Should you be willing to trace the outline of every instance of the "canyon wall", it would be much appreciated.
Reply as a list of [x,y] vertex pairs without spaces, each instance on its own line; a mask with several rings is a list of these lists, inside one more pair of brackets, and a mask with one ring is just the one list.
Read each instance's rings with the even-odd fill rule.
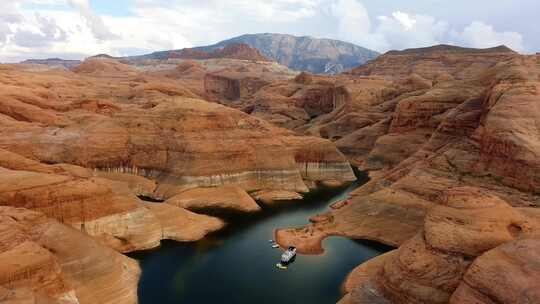
[[[483,50],[453,49],[445,46],[401,52],[391,52],[343,77],[343,83],[352,96],[352,104],[363,111],[356,114],[366,119],[364,125],[337,140],[336,145],[359,167],[370,171],[371,181],[353,193],[349,203],[317,217],[313,224],[303,227],[277,230],[276,237],[281,246],[295,245],[301,252],[322,253],[321,240],[330,235],[372,240],[398,247],[396,253],[359,267],[356,283],[349,283],[349,292],[342,303],[521,303],[538,301],[538,285],[530,279],[538,274],[536,255],[522,253],[518,248],[535,248],[538,238],[538,167],[540,133],[535,127],[540,121],[539,110],[540,57],[536,56],[522,56],[502,48]],[[324,128],[339,126],[345,114],[339,114],[324,123]],[[502,270],[509,271],[511,278],[503,282],[497,278]],[[509,286],[505,293],[498,291],[502,285]],[[365,95],[370,90],[378,93]]]

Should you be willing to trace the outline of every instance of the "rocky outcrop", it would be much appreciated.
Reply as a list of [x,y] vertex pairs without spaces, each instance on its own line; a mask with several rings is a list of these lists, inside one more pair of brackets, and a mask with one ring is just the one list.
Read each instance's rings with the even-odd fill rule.
[[[273,63],[261,63],[230,59],[175,66],[175,71],[152,70],[145,66],[131,66],[111,58],[101,57],[89,59],[71,71],[36,71],[25,66],[11,66],[0,69],[0,237],[0,302],[57,303],[135,303],[139,269],[134,262],[118,253],[155,248],[163,238],[179,241],[196,241],[226,226],[223,220],[185,210],[220,209],[254,212],[261,209],[246,191],[256,191],[301,193],[320,183],[344,183],[356,179],[347,160],[330,141],[314,137],[300,136],[237,110],[196,98],[199,94],[204,95],[202,74],[228,63],[238,73],[268,69],[269,79],[293,76],[289,71]],[[240,97],[257,92],[259,78],[240,80]],[[137,196],[157,201],[168,200],[161,203],[142,202]]]
[[206,74],[204,78],[204,87],[207,94],[223,98],[227,100],[234,101],[243,98],[249,97],[265,86],[271,83],[262,75],[250,75],[249,73],[239,72],[222,71],[220,72]]
[[267,62],[271,60],[266,57],[255,48],[251,47],[247,44],[243,43],[233,43],[222,46],[222,47],[209,50],[201,48],[187,48],[179,50],[164,51],[152,53],[147,55],[126,57],[120,59],[130,62],[135,62],[141,60],[157,59],[162,60],[171,59],[175,58],[196,60],[217,59],[232,59],[256,61]]
[[[483,261],[496,269],[506,264],[505,260],[489,253],[519,242],[536,242],[538,227],[532,215],[540,200],[537,192],[538,144],[539,138],[534,125],[538,124],[539,118],[535,109],[538,102],[538,56],[518,56],[502,48],[486,51],[449,51],[436,49],[400,53],[390,53],[360,69],[367,72],[345,87],[353,98],[348,104],[366,109],[361,115],[369,120],[336,142],[337,146],[360,167],[370,171],[371,181],[352,194],[349,204],[312,218],[312,223],[304,227],[276,230],[276,240],[283,246],[297,246],[301,252],[322,253],[321,240],[330,235],[339,235],[357,239],[368,239],[399,247],[395,257],[386,261],[367,283],[358,283],[343,301],[347,303],[449,303],[517,303],[536,297],[530,290],[539,286],[527,278],[527,274],[516,269],[514,280],[527,283],[512,286],[507,299],[493,291],[503,285],[486,277],[494,274],[488,271],[482,274],[483,284],[472,280],[478,269],[471,266]],[[382,83],[372,98],[354,99],[355,93],[372,87],[367,84]],[[334,115],[327,125],[339,126],[341,115]],[[318,118],[316,124],[308,131],[319,131],[322,119]],[[533,264],[534,256],[520,258]]]
[[[309,191],[307,184],[325,181],[350,181],[356,179],[344,156],[328,141],[319,138],[298,136],[289,131],[278,128],[242,112],[198,99],[182,97],[183,85],[161,90],[166,78],[157,74],[149,74],[110,59],[92,58],[78,67],[76,73],[57,71],[51,76],[48,71],[39,73],[17,68],[2,70],[0,82],[3,103],[29,107],[30,112],[9,106],[0,109],[0,152],[1,178],[0,205],[32,209],[89,234],[102,243],[124,252],[155,247],[164,236],[184,240],[198,240],[207,233],[219,229],[223,224],[212,218],[198,217],[173,205],[156,207],[143,204],[135,195],[167,199],[189,188],[204,187],[233,186],[237,195],[223,201],[205,201],[197,206],[228,206],[245,211],[254,211],[260,208],[245,192],[263,190]],[[187,233],[173,223],[173,214],[182,218]],[[185,199],[196,199],[192,190]],[[129,67],[127,74],[120,67]],[[217,189],[208,189],[213,194]]]
[[[493,303],[494,297],[486,294],[486,290],[500,290],[502,285],[498,285],[499,272],[479,271],[483,262],[498,268],[504,265],[522,265],[534,261],[535,255],[519,254],[520,264],[508,263],[506,257],[494,255],[502,250],[513,251],[514,243],[532,246],[537,243],[537,238],[540,218],[515,209],[499,198],[491,195],[485,190],[464,187],[447,190],[440,206],[435,207],[428,212],[422,229],[418,234],[406,242],[397,250],[359,267],[349,278],[346,285],[349,294],[346,300],[350,303],[433,303]],[[511,295],[505,298],[499,298],[501,303],[520,303],[518,294],[529,300],[535,297],[533,290],[537,284],[529,280],[528,275],[519,272],[521,266],[516,266],[516,280],[525,280],[526,284],[515,284],[500,295]],[[472,278],[484,274],[481,281]]]
[[31,209],[42,213],[61,222],[85,232],[107,243],[113,238],[116,243],[114,247],[121,251],[152,248],[158,245],[160,240],[159,229],[159,222],[144,208],[140,204],[137,198],[126,196],[116,193],[104,180],[88,178],[81,178],[66,174],[48,174],[25,171],[17,171],[0,168],[0,178],[2,186],[0,190],[0,205]]
[[[362,168],[370,170],[373,180],[352,195],[352,204],[330,213],[334,221],[330,224],[319,224],[320,234],[339,235],[376,240],[392,245],[399,245],[414,235],[421,226],[427,210],[440,203],[439,198],[446,190],[459,185],[470,185],[486,189],[508,201],[513,206],[537,206],[539,199],[534,189],[538,189],[536,172],[533,168],[538,168],[538,135],[527,126],[535,125],[539,118],[535,111],[526,111],[535,108],[538,98],[538,60],[534,55],[515,58],[512,54],[509,61],[493,65],[491,69],[476,72],[476,77],[466,80],[454,80],[436,85],[430,89],[405,93],[391,100],[395,103],[391,117],[373,125],[354,132],[355,140],[346,137],[336,143],[349,157],[353,157]],[[347,148],[352,143],[358,143],[361,148]]]
[[133,75],[136,73],[134,69],[128,65],[116,60],[102,57],[95,58],[90,58],[78,65],[74,66],[71,70],[76,73],[100,76],[109,75]]
[[[135,105],[127,106],[117,103],[119,107],[112,116],[89,113],[80,108],[80,103],[68,100],[63,106],[62,111],[56,110],[54,114],[67,120],[68,126],[61,128],[26,123],[16,124],[6,121],[0,135],[0,146],[13,152],[48,163],[69,163],[101,171],[136,174],[156,180],[160,184],[176,183],[180,185],[211,186],[234,184],[247,190],[280,189],[302,192],[308,191],[301,178],[320,180],[335,179],[339,174],[343,180],[355,179],[345,159],[332,144],[319,139],[295,136],[291,133],[274,127],[239,111],[204,101],[154,93],[145,91],[142,96],[151,95],[140,107]],[[92,78],[88,90],[107,90],[108,85]],[[120,82],[117,94],[130,91]],[[64,86],[62,94],[78,94]],[[29,80],[28,86],[42,78]],[[50,104],[48,98],[39,109]],[[316,143],[322,147],[311,148]],[[139,102],[136,96],[132,101]]]
[[465,274],[462,281],[450,299],[450,303],[454,304],[461,303],[491,303],[495,302],[502,303],[535,303],[540,301],[540,297],[538,285],[540,272],[538,265],[540,248],[540,239],[524,239],[502,245],[485,253],[474,261]]
[[223,75],[210,74],[206,74],[204,78],[204,84],[205,92],[211,94],[215,95],[222,96],[227,99],[232,100],[236,100],[240,98],[240,80],[233,77],[227,77]]
[[136,262],[104,246],[82,233],[66,226],[37,212],[7,207],[0,207],[0,294],[2,302],[15,303],[137,303],[136,288],[140,272]]
[[46,59],[29,59],[25,60],[20,64],[37,65],[43,65],[51,68],[55,68],[70,69],[80,64],[82,62],[79,60],[67,60],[59,58],[50,58]]
[[390,51],[380,56],[375,60],[364,66],[358,67],[349,72],[355,75],[361,75],[368,76],[373,75],[389,77],[407,77],[413,73],[430,80],[447,79],[450,77],[454,79],[469,79],[490,68],[499,62],[518,56],[516,52],[504,46],[485,49],[480,49],[466,48],[449,45],[438,45],[436,46],[398,51]]
[[76,166],[63,164],[55,165],[46,165],[0,149],[0,168],[2,185],[0,191],[0,205],[25,208],[38,211],[44,214],[93,237],[100,242],[121,252],[125,252],[152,248],[158,246],[161,239],[171,239],[183,241],[192,241],[201,239],[207,234],[223,227],[223,222],[215,218],[194,214],[182,208],[171,206],[155,207],[141,202],[135,195],[153,194],[156,183],[138,176],[123,174],[99,173],[101,178],[95,177],[90,170]]
[[250,195],[255,199],[265,205],[273,205],[278,204],[282,202],[294,200],[299,200],[303,198],[303,196],[297,192],[281,190],[261,190],[263,191],[258,191]]
[[247,212],[247,213],[260,211],[261,209],[253,199],[241,188],[229,186],[221,186],[223,187],[203,188],[195,188],[184,191],[168,199],[165,203],[180,207],[194,211],[234,211]]
[[225,225],[223,220],[216,218],[191,212],[183,208],[178,207],[165,203],[160,204],[156,203],[144,203],[144,205],[157,219],[160,223],[161,227],[161,239],[173,240],[183,242],[189,242],[198,241],[202,239],[208,234],[222,229]]

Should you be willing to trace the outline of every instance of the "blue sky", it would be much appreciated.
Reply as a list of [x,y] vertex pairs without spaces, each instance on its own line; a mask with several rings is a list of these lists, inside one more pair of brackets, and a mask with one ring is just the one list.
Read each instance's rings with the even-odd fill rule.
[[159,50],[188,47],[214,43],[243,33],[276,32],[338,39],[347,41],[382,52],[392,49],[400,49],[446,43],[472,47],[487,47],[504,44],[524,53],[533,53],[540,50],[540,24],[536,15],[540,10],[540,1],[536,0],[410,0],[404,1],[390,0],[162,0],[12,0],[0,2],[0,62],[11,62],[29,58],[61,57],[66,58],[82,58],[99,53],[106,53],[117,56],[138,54]]

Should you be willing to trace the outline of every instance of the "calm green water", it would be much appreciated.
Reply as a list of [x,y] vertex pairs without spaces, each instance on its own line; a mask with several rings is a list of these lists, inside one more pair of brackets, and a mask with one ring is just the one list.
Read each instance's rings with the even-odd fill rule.
[[223,231],[216,233],[201,241],[193,243],[164,242],[160,248],[130,255],[140,261],[143,272],[139,285],[139,300],[141,304],[171,303],[180,304],[229,303],[233,304],[297,303],[322,304],[335,303],[341,296],[341,285],[347,274],[360,263],[389,250],[388,247],[368,242],[355,241],[344,238],[333,237],[324,241],[325,254],[316,256],[298,255],[295,262],[286,270],[277,269],[275,265],[279,260],[282,250],[271,248],[268,240],[273,238],[273,232],[275,228],[305,225],[309,216],[325,211],[329,204],[346,197],[348,193],[366,182],[368,177],[360,173],[358,181],[345,188],[337,190],[322,190],[309,194],[304,200],[292,202],[275,208],[266,208],[261,214],[233,217],[229,217],[230,225]]

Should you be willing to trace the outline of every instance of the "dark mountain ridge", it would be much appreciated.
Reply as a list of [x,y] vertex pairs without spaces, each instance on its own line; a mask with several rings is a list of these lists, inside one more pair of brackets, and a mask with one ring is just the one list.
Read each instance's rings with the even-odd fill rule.
[[[336,74],[359,66],[377,57],[379,53],[353,44],[337,40],[327,39],[320,39],[307,36],[298,37],[293,35],[265,33],[263,34],[248,34],[222,41],[213,45],[197,47],[189,49],[195,51],[201,51],[209,53],[225,48],[227,46],[237,44],[246,44],[253,48],[257,49],[262,55],[279,63],[285,65],[294,70],[323,74]],[[178,53],[183,50],[174,50],[172,51],[162,51],[140,56],[129,57],[130,60],[143,59],[165,59],[170,58],[171,54]]]

